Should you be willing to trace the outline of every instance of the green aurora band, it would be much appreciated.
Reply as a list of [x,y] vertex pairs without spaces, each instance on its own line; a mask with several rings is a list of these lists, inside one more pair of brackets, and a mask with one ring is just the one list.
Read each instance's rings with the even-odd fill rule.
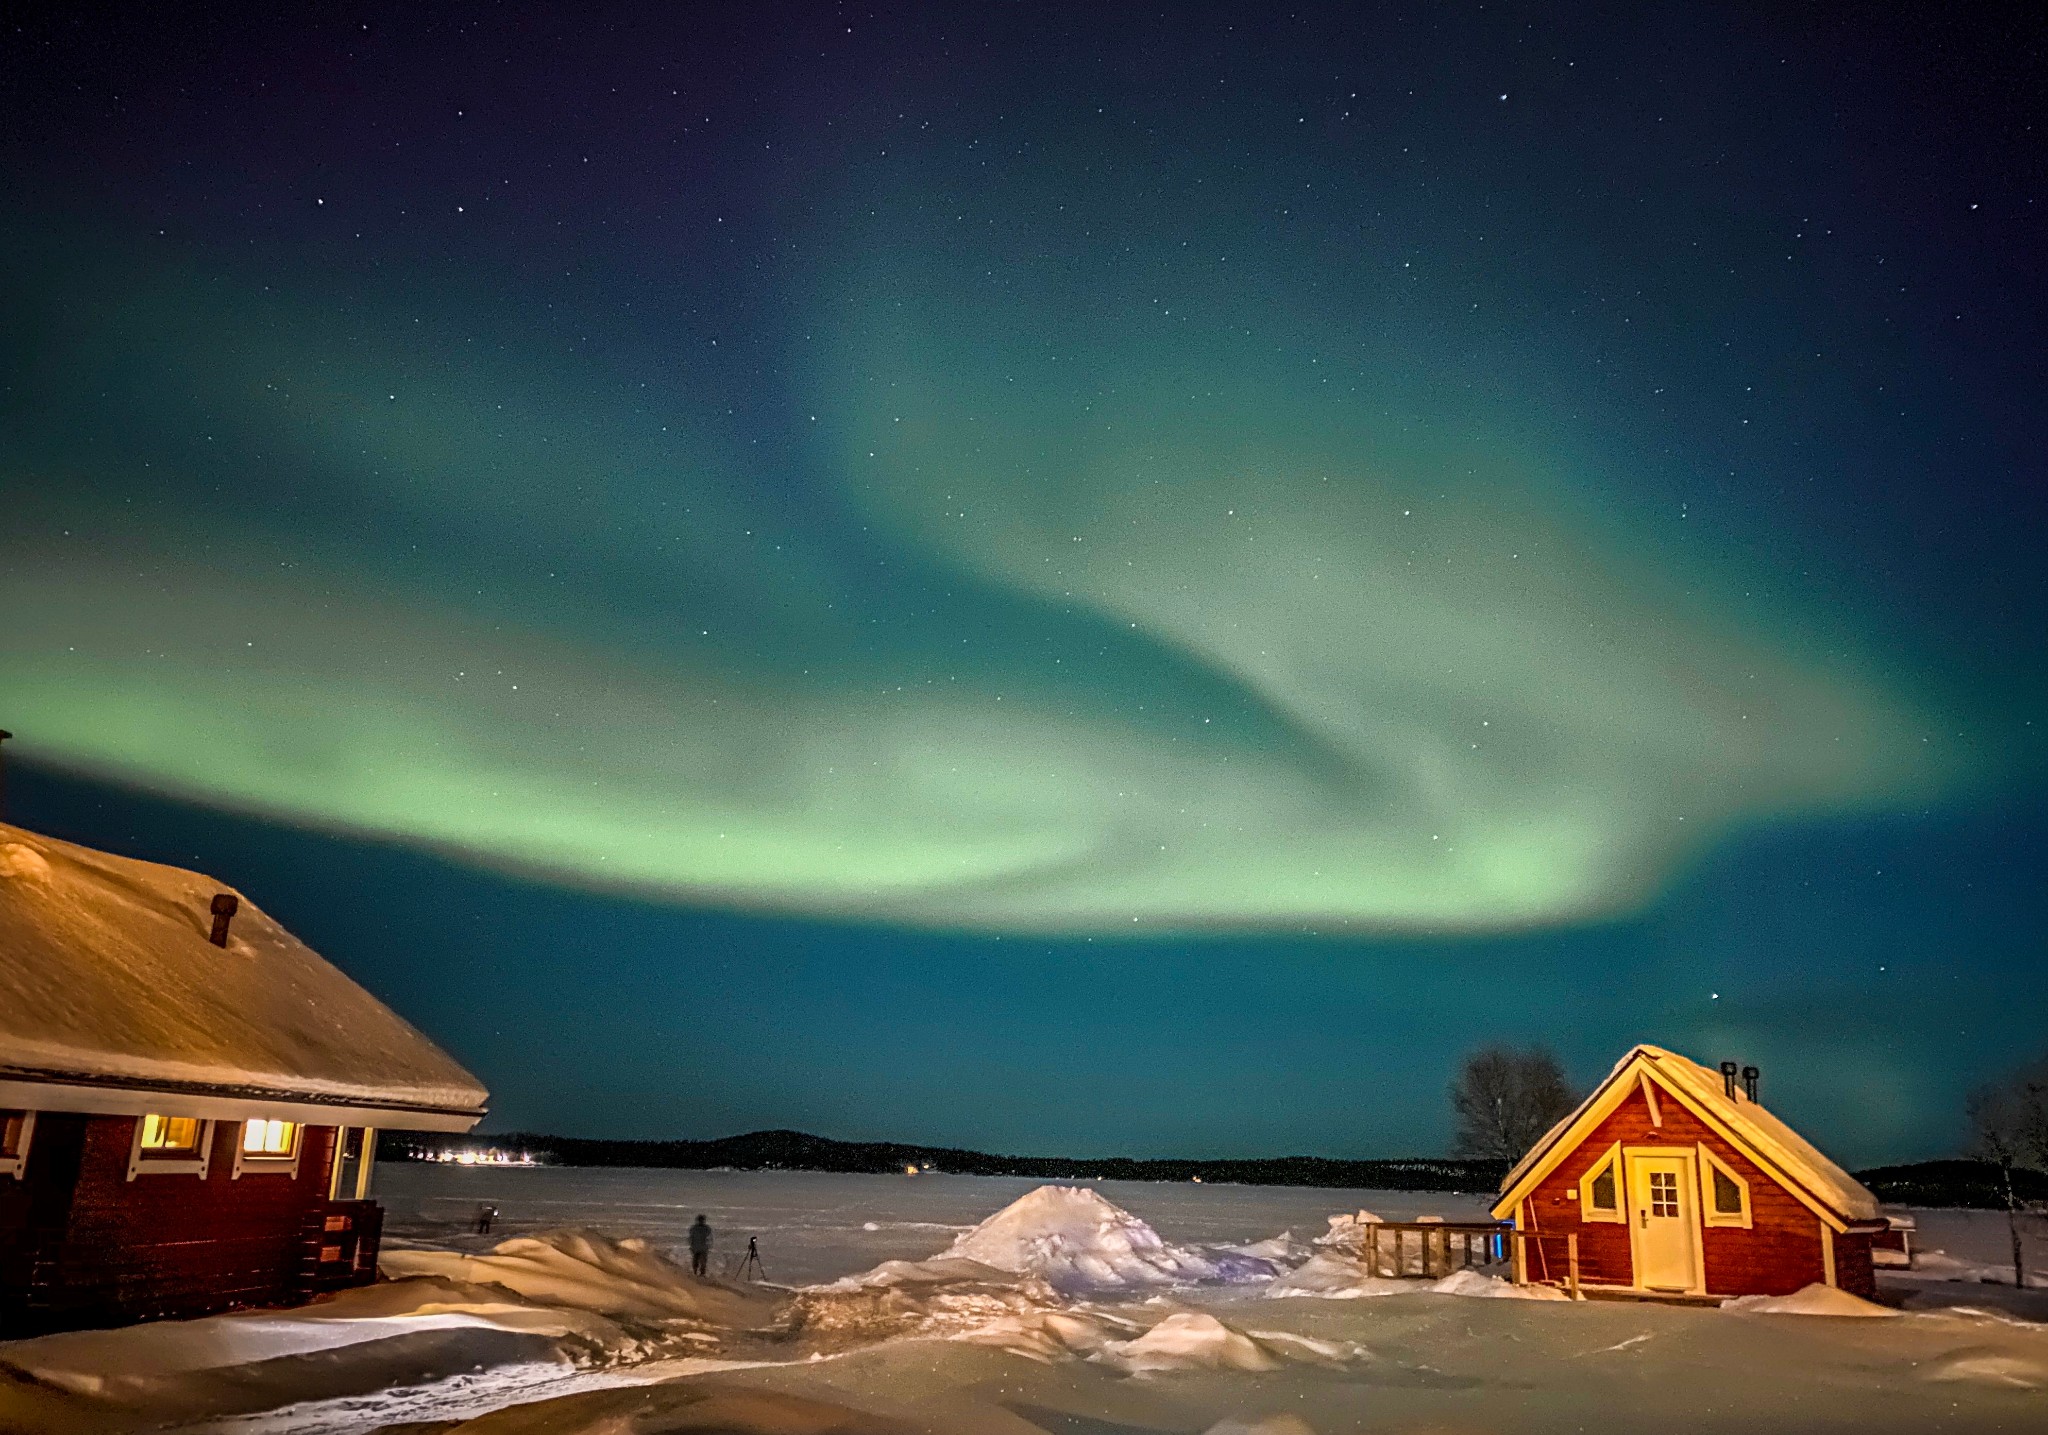
[[[1471,359],[1404,296],[1401,270],[1310,293],[1276,262],[1255,274],[1138,231],[1127,268],[946,236],[936,221],[827,247],[867,258],[817,272],[786,425],[801,474],[770,473],[692,392],[680,341],[654,388],[521,335],[515,314],[485,343],[460,299],[282,298],[260,281],[23,240],[11,304],[35,323],[40,360],[14,398],[26,420],[0,545],[0,710],[36,760],[301,823],[385,836],[576,882],[704,902],[951,928],[1141,934],[1232,927],[1339,932],[1504,930],[1630,911],[1737,824],[1922,800],[1982,777],[1899,660],[1842,640],[1812,615],[1743,598],[1755,576],[1705,562],[1579,480],[1591,446],[1498,383],[1473,397]],[[507,311],[478,291],[471,314]]]

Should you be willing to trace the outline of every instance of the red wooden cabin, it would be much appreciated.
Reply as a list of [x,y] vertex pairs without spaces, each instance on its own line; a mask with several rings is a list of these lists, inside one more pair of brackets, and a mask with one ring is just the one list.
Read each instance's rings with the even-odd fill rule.
[[1516,1279],[1566,1287],[1583,1294],[1696,1299],[1787,1294],[1816,1283],[1868,1298],[1875,1294],[1871,1238],[1887,1226],[1871,1193],[1756,1101],[1753,1067],[1742,1081],[1732,1064],[1716,1072],[1655,1046],[1640,1045],[1631,1050],[1580,1107],[1546,1134],[1506,1179],[1493,1214],[1516,1225]]
[[486,1091],[452,1058],[246,900],[197,874],[108,855],[0,824],[0,1337],[249,1306],[294,1304],[320,1291],[374,1280],[381,1213],[366,1197],[376,1127],[466,1132],[482,1117]]

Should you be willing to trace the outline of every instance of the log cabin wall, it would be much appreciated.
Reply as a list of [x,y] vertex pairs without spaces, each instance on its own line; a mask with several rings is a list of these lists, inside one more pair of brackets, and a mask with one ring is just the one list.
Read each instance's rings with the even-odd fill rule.
[[40,1112],[23,1179],[0,1178],[0,1336],[173,1316],[198,1315],[246,1306],[290,1303],[301,1298],[308,1238],[323,1214],[336,1128],[304,1127],[296,1173],[234,1171],[240,1123],[214,1122],[207,1173],[149,1172],[127,1176],[137,1118]]
[[[1656,1125],[1640,1089],[1635,1090],[1539,1184],[1524,1204],[1522,1225],[1560,1238],[1530,1243],[1529,1279],[1564,1281],[1565,1234],[1578,1234],[1581,1282],[1625,1286],[1634,1284],[1628,1223],[1585,1221],[1576,1194],[1616,1141],[1628,1146],[1694,1146],[1703,1144],[1748,1183],[1752,1227],[1702,1226],[1705,1290],[1715,1295],[1786,1294],[1826,1278],[1820,1217],[1739,1150],[1707,1127],[1673,1096],[1659,1088],[1658,1104],[1662,1125]],[[1838,1285],[1854,1294],[1870,1296],[1875,1288],[1866,1238],[1834,1236]]]
[[1843,1290],[1867,1300],[1875,1300],[1877,1296],[1875,1265],[1872,1253],[1874,1241],[1872,1235],[1857,1233],[1833,1234],[1837,1283]]

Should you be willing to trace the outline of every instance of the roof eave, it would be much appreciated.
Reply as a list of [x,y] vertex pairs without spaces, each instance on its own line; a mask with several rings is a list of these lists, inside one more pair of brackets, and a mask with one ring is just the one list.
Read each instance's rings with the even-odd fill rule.
[[126,1116],[151,1114],[231,1120],[288,1119],[311,1125],[366,1126],[389,1129],[460,1133],[469,1131],[487,1114],[484,1105],[425,1105],[368,1094],[360,1096],[190,1082],[152,1082],[84,1077],[71,1074],[0,1070],[0,1106],[39,1111]]

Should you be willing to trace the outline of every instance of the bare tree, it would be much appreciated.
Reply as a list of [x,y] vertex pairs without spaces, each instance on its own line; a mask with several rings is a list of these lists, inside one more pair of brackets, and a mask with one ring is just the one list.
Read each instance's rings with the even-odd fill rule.
[[1556,1055],[1541,1045],[1522,1050],[1495,1044],[1468,1055],[1449,1091],[1457,1123],[1453,1154],[1468,1158],[1518,1160],[1547,1130],[1572,1110],[1575,1100]]
[[1999,1168],[2007,1216],[2015,1289],[2026,1288],[2020,1215],[2023,1207],[2015,1192],[2014,1170],[2022,1166],[2048,1170],[2048,1057],[2013,1075],[1975,1090],[1968,1100],[1967,1110],[1974,1152]]

